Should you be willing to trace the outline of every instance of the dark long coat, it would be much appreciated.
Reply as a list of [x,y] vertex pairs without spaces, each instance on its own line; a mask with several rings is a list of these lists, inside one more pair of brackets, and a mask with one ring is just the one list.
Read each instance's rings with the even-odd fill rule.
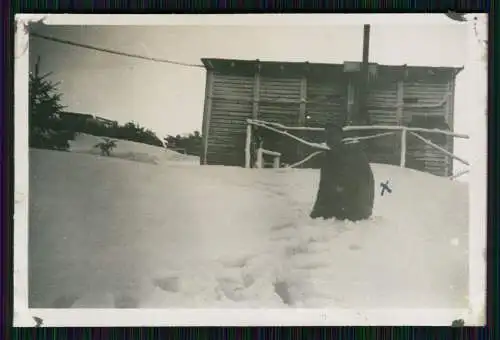
[[374,202],[374,180],[373,173],[366,155],[358,143],[351,144],[343,144],[328,151],[324,152],[321,166],[319,188],[316,201],[310,215],[311,218],[322,218],[327,219],[335,217],[337,219],[342,220],[347,219],[352,221],[356,221],[369,218],[371,216]]

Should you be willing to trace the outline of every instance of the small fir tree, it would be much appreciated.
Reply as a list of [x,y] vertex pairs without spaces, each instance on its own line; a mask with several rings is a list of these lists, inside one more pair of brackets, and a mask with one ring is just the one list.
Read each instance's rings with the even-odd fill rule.
[[29,73],[29,143],[30,147],[37,148],[57,150],[66,150],[70,147],[68,141],[74,139],[75,133],[64,128],[60,115],[65,107],[61,103],[62,94],[58,90],[59,83],[55,83],[48,79],[51,73],[40,75],[40,58],[38,58],[33,72]]

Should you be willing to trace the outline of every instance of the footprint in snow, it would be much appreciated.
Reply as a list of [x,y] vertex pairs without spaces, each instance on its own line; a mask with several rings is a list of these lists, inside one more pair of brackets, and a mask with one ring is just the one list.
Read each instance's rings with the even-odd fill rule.
[[329,267],[329,264],[324,262],[316,261],[312,261],[310,262],[299,264],[294,265],[295,268],[300,269],[306,270],[315,269],[319,269]]
[[162,277],[158,278],[154,278],[153,280],[153,284],[164,291],[171,292],[178,292],[179,290],[179,278],[177,277]]
[[308,245],[290,245],[292,246],[287,246],[285,249],[285,254],[288,256],[292,256],[298,254],[308,253],[309,252],[307,246]]
[[238,258],[226,260],[220,260],[220,263],[222,263],[224,267],[229,268],[241,268],[245,267],[248,263],[255,256],[250,255],[246,255]]
[[354,244],[351,244],[349,247],[350,250],[358,250],[362,249],[362,247],[358,245]]
[[290,241],[291,239],[292,238],[288,235],[283,236],[283,235],[281,236],[275,236],[270,238],[270,240],[275,241]]
[[280,224],[272,226],[270,230],[277,231],[290,228],[294,228],[295,226],[295,224],[291,222],[287,222],[287,223]]

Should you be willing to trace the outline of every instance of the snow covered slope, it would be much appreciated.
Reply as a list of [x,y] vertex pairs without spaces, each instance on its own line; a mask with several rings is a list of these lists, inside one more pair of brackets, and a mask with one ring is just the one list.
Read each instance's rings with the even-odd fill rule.
[[393,193],[377,194],[373,219],[356,223],[333,221],[312,221],[307,217],[316,195],[319,172],[315,170],[269,169],[261,170],[214,166],[186,166],[181,162],[166,162],[156,165],[78,153],[30,150],[30,283],[30,306],[37,308],[60,307],[141,307],[145,308],[176,307],[325,307],[350,308],[392,307],[401,308],[465,308],[468,282],[468,185],[418,172],[387,165],[373,164],[377,184],[388,181]]
[[[199,158],[195,156],[185,155],[160,147],[124,140],[116,139],[112,138],[116,141],[117,147],[112,152],[111,156],[113,157],[148,163],[156,164],[167,161],[172,161],[179,162],[179,161],[199,164]],[[79,133],[73,141],[70,141],[70,151],[75,152],[99,155],[101,151],[95,145],[103,141],[103,137],[96,136],[87,134]]]

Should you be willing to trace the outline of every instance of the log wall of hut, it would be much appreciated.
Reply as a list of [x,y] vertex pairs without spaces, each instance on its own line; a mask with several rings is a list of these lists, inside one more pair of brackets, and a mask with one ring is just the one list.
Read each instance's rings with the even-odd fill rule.
[[[398,115],[398,82],[390,75],[381,75],[369,84],[367,103],[367,107],[369,119],[372,125],[392,125],[397,126],[400,122]],[[400,164],[400,158],[401,142],[400,133],[369,140],[364,142],[368,151],[368,155],[371,162],[375,163],[390,164]],[[367,134],[367,136],[387,131],[370,130]]]
[[[265,121],[279,123],[284,125],[297,126],[300,112],[301,86],[301,78],[280,78],[262,74],[260,78],[259,106],[257,118]],[[260,136],[262,139],[264,148],[270,150],[281,152],[282,154],[281,160],[286,163],[293,161],[296,157],[297,143],[275,132],[264,129],[260,129]]]
[[[347,88],[346,84],[349,78],[342,74],[338,74],[333,78],[326,79],[318,76],[310,76],[307,80],[307,101],[305,109],[306,114],[304,126],[311,127],[323,127],[328,123],[334,123],[343,126],[347,118]],[[313,131],[309,131],[301,134],[303,138],[316,143],[321,143],[325,141],[324,134],[320,132]],[[317,168],[321,166],[319,157],[316,157],[303,164],[302,168]],[[299,155],[302,159],[309,154],[317,151],[317,150],[304,145]]]
[[[452,131],[453,123],[454,79],[448,74],[427,74],[416,79],[408,79],[402,84],[403,90],[403,97],[402,124],[415,127],[433,128]],[[439,176],[448,176],[452,174],[453,168],[453,162],[451,158],[410,134],[407,139],[408,144],[407,159],[408,167],[414,168],[422,171],[426,171]],[[453,151],[453,137],[448,137],[443,135],[420,133],[421,136],[427,139],[451,152]]]
[[244,156],[243,152],[245,141],[246,120],[251,117],[253,92],[253,77],[247,76],[239,76],[214,72],[211,76],[211,94],[208,95],[210,104],[210,114],[207,132],[208,135],[206,157],[208,164],[241,166],[244,162]]
[[[328,121],[342,125],[349,120],[353,105],[357,98],[355,83],[355,73],[345,72],[344,65],[326,64],[262,62],[214,59],[203,59],[207,69],[207,80],[203,128],[204,148],[201,164],[244,166],[245,158],[246,119],[251,118],[292,126],[323,127]],[[454,81],[457,69],[449,68],[434,72],[431,68],[378,66],[376,76],[370,79],[366,108],[372,125],[400,125],[441,128],[453,127],[453,103]],[[408,135],[407,166],[442,176],[451,174],[451,159],[412,136]],[[315,150],[284,136],[262,128],[253,128],[254,138],[252,142],[252,155],[261,141],[265,149],[282,152],[282,163],[290,164],[300,160]],[[400,132],[396,134],[362,142],[372,162],[400,165],[401,140]],[[324,134],[316,131],[288,131],[313,142],[324,142]],[[453,137],[436,140],[433,134],[433,141],[452,152]],[[301,166],[308,168],[317,168],[319,159],[315,157]],[[363,134],[384,132],[372,130]]]

